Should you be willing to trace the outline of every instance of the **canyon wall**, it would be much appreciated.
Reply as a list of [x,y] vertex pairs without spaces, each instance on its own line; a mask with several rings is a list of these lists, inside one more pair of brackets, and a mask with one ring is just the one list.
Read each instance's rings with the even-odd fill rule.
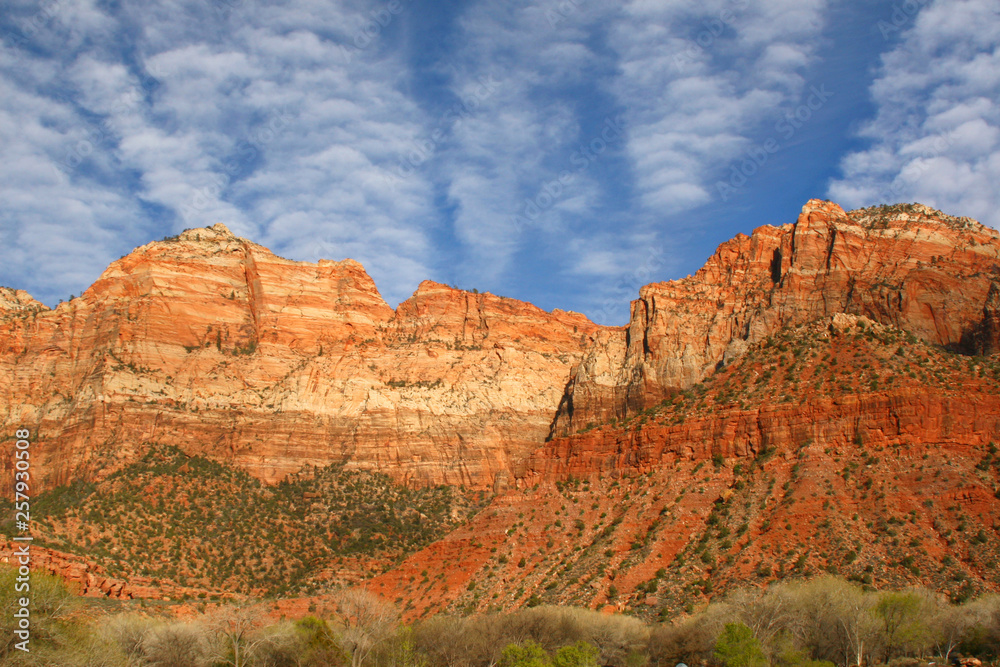
[[1000,350],[1000,234],[968,218],[953,218],[918,204],[846,212],[831,202],[810,200],[795,223],[778,227],[764,226],[721,245],[698,273],[680,280],[646,285],[632,304],[630,321],[624,332],[604,331],[576,370],[563,399],[552,435],[570,434],[591,423],[620,419],[657,403],[676,390],[690,387],[743,353],[748,347],[783,328],[839,313],[857,314],[910,332],[922,340],[968,353],[991,354]]
[[[845,312],[908,331],[921,340],[969,353],[990,354],[1000,349],[1000,236],[973,220],[948,216],[916,204],[846,212],[833,203],[811,200],[794,224],[762,227],[724,243],[693,277],[643,287],[626,327],[601,327],[575,312],[545,312],[522,301],[458,290],[428,281],[394,310],[388,306],[361,265],[351,260],[311,263],[286,260],[218,225],[143,246],[112,264],[84,294],[51,310],[21,291],[0,288],[0,420],[6,433],[25,426],[35,434],[36,473],[44,487],[86,478],[135,459],[149,442],[160,442],[238,465],[270,483],[308,465],[340,464],[385,472],[408,484],[448,484],[500,491],[525,474],[531,452],[547,439],[635,414],[704,379],[780,329]],[[0,477],[10,480],[12,459],[4,455]]]
[[[276,481],[304,466],[343,462],[350,466],[384,471],[407,483],[467,485],[482,488],[505,484],[512,466],[545,438],[572,368],[601,329],[579,313],[546,312],[524,302],[425,282],[395,311],[387,305],[360,264],[351,260],[310,263],[286,260],[218,225],[143,246],[110,266],[84,294],[51,310],[17,290],[0,290],[0,421],[6,434],[25,426],[34,433],[35,473],[46,487],[87,477],[135,458],[148,442],[160,442],[239,465],[265,481]],[[12,457],[3,456],[3,477],[10,480]]]

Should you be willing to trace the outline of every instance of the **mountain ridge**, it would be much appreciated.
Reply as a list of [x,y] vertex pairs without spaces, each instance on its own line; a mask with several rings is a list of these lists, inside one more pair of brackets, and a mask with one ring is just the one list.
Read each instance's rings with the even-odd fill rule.
[[[34,433],[33,466],[43,489],[113,478],[157,446],[222,464],[272,486],[307,469],[385,474],[401,488],[458,487],[485,499],[486,508],[429,544],[352,563],[316,561],[343,581],[359,581],[405,608],[408,616],[557,602],[657,614],[707,599],[734,582],[839,570],[862,582],[886,585],[924,583],[955,597],[998,588],[997,503],[1000,420],[1000,234],[973,221],[914,204],[845,211],[830,201],[810,200],[795,223],[760,227],[723,243],[695,275],[642,287],[625,327],[598,326],[582,315],[425,281],[393,310],[360,264],[351,260],[310,263],[285,260],[217,225],[146,245],[115,263],[80,297],[49,311],[24,292],[0,289],[0,421]],[[152,594],[148,580],[121,580],[141,563],[108,573],[55,554],[49,559],[97,592]],[[74,539],[71,522],[53,525],[50,545]],[[875,514],[857,523],[875,496],[892,525]],[[3,456],[0,479],[11,480],[13,456]],[[929,507],[947,507],[947,517],[934,524]],[[165,590],[191,594],[183,582],[164,582]],[[915,535],[905,544],[894,526],[906,524]],[[184,581],[210,581],[189,566]],[[184,562],[208,563],[194,553]]]

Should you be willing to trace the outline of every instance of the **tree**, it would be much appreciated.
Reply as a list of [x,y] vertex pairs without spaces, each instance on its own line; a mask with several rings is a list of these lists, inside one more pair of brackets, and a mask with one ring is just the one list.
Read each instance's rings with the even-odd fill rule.
[[788,587],[780,584],[764,590],[756,589],[740,589],[727,597],[726,604],[732,611],[736,619],[751,629],[753,634],[772,661],[780,653],[787,653],[792,638],[800,634],[799,614],[795,606],[795,600]]
[[552,667],[552,662],[545,650],[538,644],[532,640],[528,640],[520,644],[511,644],[503,649],[499,663],[500,667]]
[[930,621],[930,628],[935,652],[947,663],[950,659],[951,655],[961,643],[969,630],[975,625],[975,618],[971,609],[967,606],[950,605],[946,602],[938,606]]
[[721,604],[713,604],[696,617],[688,617],[674,624],[661,624],[652,631],[648,644],[648,651],[653,662],[657,664],[674,664],[681,662],[692,664],[696,662],[707,662],[713,657],[715,642],[721,633],[725,623],[730,621],[730,610]]
[[218,660],[233,667],[248,667],[259,647],[268,640],[267,636],[260,632],[264,626],[265,618],[263,608],[258,605],[234,604],[225,606],[213,613],[210,627],[220,641]]
[[715,657],[727,667],[766,667],[768,663],[759,641],[755,638],[751,629],[743,623],[727,623],[724,628],[715,645]]
[[600,653],[597,648],[584,641],[581,641],[571,645],[564,646],[558,649],[552,661],[553,667],[597,667],[598,664],[597,659]]
[[914,591],[882,593],[874,607],[873,614],[877,620],[883,644],[883,658],[886,663],[895,655],[908,652],[913,653],[921,653],[929,645],[930,633],[926,621],[929,615],[925,597]]
[[417,649],[412,628],[408,626],[400,627],[397,632],[386,641],[382,643],[378,651],[376,665],[390,665],[394,667],[428,667],[427,658]]
[[303,665],[308,664],[331,666],[341,666],[349,663],[349,658],[337,639],[332,629],[326,621],[313,616],[308,616],[295,622],[294,626],[295,634],[301,645],[301,657],[300,661]]
[[801,623],[800,635],[802,642],[814,659],[825,660],[845,665],[863,665],[867,652],[878,637],[871,609],[874,604],[874,597],[865,593],[860,587],[834,577],[821,577],[792,589]]
[[363,589],[347,589],[340,592],[336,598],[338,613],[343,626],[342,640],[351,658],[351,667],[361,667],[376,648],[394,634],[398,625],[399,613],[393,606],[371,593]]

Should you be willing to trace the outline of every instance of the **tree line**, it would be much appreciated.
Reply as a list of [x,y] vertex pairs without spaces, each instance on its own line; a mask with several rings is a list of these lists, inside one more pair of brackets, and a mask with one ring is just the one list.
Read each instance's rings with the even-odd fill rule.
[[833,576],[738,590],[691,615],[660,623],[648,623],[633,616],[569,607],[540,607],[463,617],[439,615],[409,625],[402,623],[396,607],[361,589],[347,589],[330,596],[330,605],[301,620],[278,620],[265,602],[218,605],[187,619],[140,611],[109,613],[86,609],[58,579],[38,573],[32,575],[32,653],[14,649],[14,569],[0,569],[0,664],[13,666],[118,667],[628,667],[688,665],[710,667],[914,667],[972,656],[994,662],[1000,652],[1000,595],[989,595],[959,605],[925,589],[879,592]]

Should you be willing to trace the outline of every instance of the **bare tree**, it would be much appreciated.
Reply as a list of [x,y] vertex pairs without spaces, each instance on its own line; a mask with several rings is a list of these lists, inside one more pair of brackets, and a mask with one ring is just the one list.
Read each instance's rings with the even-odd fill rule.
[[399,613],[395,607],[373,594],[363,589],[345,589],[336,596],[338,615],[343,626],[342,640],[350,654],[352,667],[361,667],[376,648],[393,635],[398,625]]
[[751,629],[756,639],[761,642],[772,661],[780,648],[779,637],[800,634],[799,616],[794,599],[787,586],[777,585],[764,590],[758,589],[739,589],[726,598],[726,604],[731,609],[734,618]]
[[265,616],[263,608],[259,605],[231,604],[223,607],[212,613],[209,625],[218,640],[216,660],[233,667],[245,667],[250,664],[259,647],[268,641],[268,636],[261,631],[265,624]]
[[930,622],[935,651],[947,663],[950,659],[951,655],[961,643],[966,634],[975,624],[975,616],[972,609],[967,606],[950,605],[946,602],[938,606]]
[[873,596],[865,593],[858,586],[833,577],[822,577],[794,588],[799,615],[803,622],[801,633],[802,640],[814,658],[833,661],[847,666],[864,664],[867,653],[872,650],[877,638],[876,626],[871,612],[874,602]]
[[151,667],[204,667],[209,664],[210,654],[209,643],[202,628],[190,623],[170,623],[155,628],[145,635],[142,646],[143,660],[141,664]]

